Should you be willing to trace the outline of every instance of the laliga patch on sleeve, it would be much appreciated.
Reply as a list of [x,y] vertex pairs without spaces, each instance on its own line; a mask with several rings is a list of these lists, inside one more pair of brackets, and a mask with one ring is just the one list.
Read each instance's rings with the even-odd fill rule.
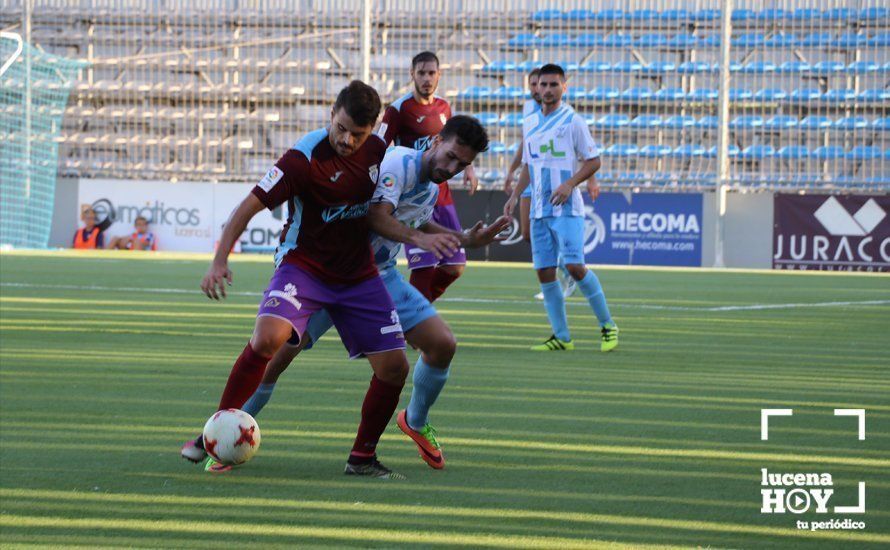
[[391,173],[384,173],[380,178],[380,185],[386,188],[392,188],[396,181],[395,175]]
[[385,135],[388,128],[388,124],[386,123],[382,123],[379,128],[377,132],[377,135],[382,138],[385,138]]
[[260,181],[258,185],[263,191],[268,192],[280,181],[283,176],[283,172],[277,167],[273,167]]

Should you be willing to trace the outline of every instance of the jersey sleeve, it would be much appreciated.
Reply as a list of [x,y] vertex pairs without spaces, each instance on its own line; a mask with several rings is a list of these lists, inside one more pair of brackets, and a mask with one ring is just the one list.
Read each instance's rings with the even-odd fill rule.
[[392,204],[394,208],[398,206],[400,197],[406,185],[406,175],[402,163],[403,156],[398,154],[390,154],[385,156],[381,164],[380,173],[375,191],[372,197],[371,203],[379,203],[384,202]]
[[394,107],[390,105],[385,109],[383,118],[380,126],[377,131],[377,135],[382,138],[386,146],[389,146],[393,141],[398,133],[399,127],[399,111]]
[[307,178],[310,171],[309,161],[301,152],[291,149],[278,160],[275,165],[260,181],[251,191],[268,209],[273,210],[292,197],[300,194],[303,189],[302,182]]
[[571,130],[573,138],[574,149],[576,157],[579,161],[584,161],[599,157],[600,153],[599,149],[582,117],[574,113],[571,125]]

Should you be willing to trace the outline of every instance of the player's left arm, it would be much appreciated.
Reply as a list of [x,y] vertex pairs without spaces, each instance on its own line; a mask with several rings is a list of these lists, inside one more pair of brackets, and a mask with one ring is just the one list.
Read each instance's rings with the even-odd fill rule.
[[464,173],[464,186],[469,188],[469,195],[473,195],[477,190],[479,185],[479,181],[475,171],[474,166],[471,164],[465,168]]
[[506,216],[501,216],[490,225],[485,225],[483,221],[479,221],[470,229],[463,231],[457,231],[443,226],[431,220],[419,228],[422,232],[433,234],[451,234],[459,239],[462,247],[471,248],[476,248],[484,246],[496,241],[504,240],[506,238],[498,235],[510,225],[510,218]]
[[571,125],[571,134],[576,158],[582,162],[580,169],[554,191],[551,196],[551,204],[560,205],[567,202],[573,190],[582,183],[589,180],[600,169],[601,165],[599,150],[582,118],[576,114],[573,118]]

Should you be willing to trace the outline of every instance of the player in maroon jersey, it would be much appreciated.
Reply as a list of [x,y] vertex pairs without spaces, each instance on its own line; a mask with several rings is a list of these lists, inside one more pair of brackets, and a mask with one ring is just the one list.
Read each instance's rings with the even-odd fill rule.
[[[369,228],[366,217],[386,145],[371,132],[380,110],[380,100],[374,88],[355,80],[340,92],[332,109],[331,126],[308,133],[286,152],[239,206],[226,224],[216,255],[200,287],[212,299],[224,298],[226,284],[231,284],[232,274],[227,265],[228,253],[254,216],[264,208],[273,209],[286,202],[289,214],[275,255],[276,270],[262,299],[252,338],[234,365],[217,409],[240,408],[256,389],[272,356],[292,336],[303,338],[310,315],[324,308],[332,319],[351,358],[367,357],[374,373],[361,410],[361,423],[344,473],[392,479],[405,478],[378,463],[375,446],[394,413],[409,368],[404,349],[405,342],[396,309],[376,269],[369,240]],[[207,456],[201,436],[183,446],[181,456],[197,463]]]
[[[415,90],[395,101],[386,108],[378,133],[389,146],[390,143],[425,151],[432,140],[441,130],[452,114],[448,102],[435,94],[441,74],[437,56],[431,52],[426,51],[418,54],[412,59],[411,75]],[[405,247],[411,273],[410,282],[430,301],[436,300],[462,273],[466,263],[466,254],[462,248],[451,255],[440,259],[433,253],[414,247]],[[462,231],[447,181],[439,184],[439,194],[432,221],[449,229]],[[471,165],[464,171],[465,185],[469,186],[471,194],[475,192],[479,182]]]

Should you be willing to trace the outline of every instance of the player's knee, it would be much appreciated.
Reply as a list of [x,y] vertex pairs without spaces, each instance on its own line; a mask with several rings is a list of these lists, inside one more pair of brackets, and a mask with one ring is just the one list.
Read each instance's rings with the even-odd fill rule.
[[407,361],[400,362],[394,362],[385,366],[377,371],[375,374],[379,379],[388,384],[395,385],[403,385],[407,379],[409,368]]
[[586,276],[587,270],[586,266],[582,264],[567,264],[566,268],[572,278],[578,281],[582,280]]
[[465,265],[448,265],[446,266],[442,266],[439,268],[447,274],[456,279],[463,273]]
[[457,343],[453,333],[449,330],[439,334],[431,347],[429,354],[429,360],[432,365],[444,367],[450,364],[456,352]]
[[260,333],[253,336],[250,343],[252,348],[257,354],[268,357],[272,357],[279,349],[284,342],[284,341],[279,335],[272,333]]

